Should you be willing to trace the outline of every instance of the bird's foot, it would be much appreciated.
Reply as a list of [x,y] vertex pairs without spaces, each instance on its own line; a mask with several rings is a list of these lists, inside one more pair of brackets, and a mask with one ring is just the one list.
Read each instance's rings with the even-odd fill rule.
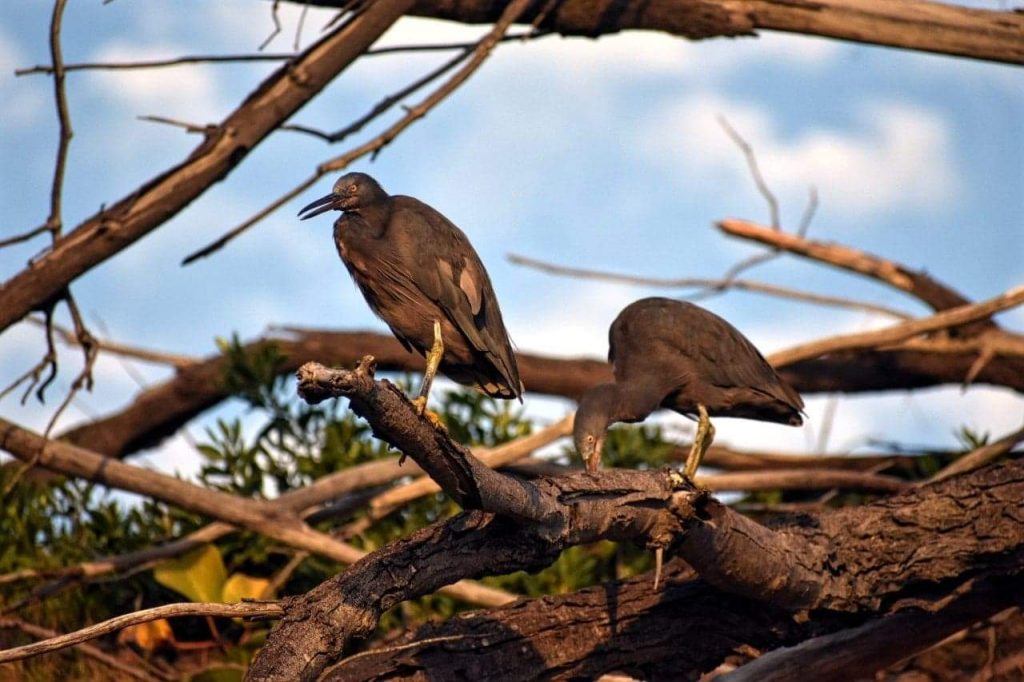
[[448,432],[440,416],[435,412],[426,408],[427,400],[427,396],[420,396],[412,401],[416,413],[427,420],[436,430]]

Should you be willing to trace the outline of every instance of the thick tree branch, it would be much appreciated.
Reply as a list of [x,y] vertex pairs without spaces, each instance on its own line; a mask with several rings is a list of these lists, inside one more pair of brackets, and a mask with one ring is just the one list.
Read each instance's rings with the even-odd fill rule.
[[[39,465],[51,470],[140,494],[240,527],[262,534],[294,547],[315,553],[349,565],[365,556],[365,552],[314,530],[305,524],[297,513],[286,505],[265,501],[244,499],[219,491],[209,490],[183,480],[123,463],[76,446],[56,441],[49,441],[0,417],[0,448],[23,461],[37,461]],[[476,603],[501,604],[513,599],[508,593],[479,585],[461,584],[445,589],[452,596]]]
[[[854,509],[825,514],[799,525],[772,531],[740,515],[665,472],[607,470],[526,482],[492,471],[418,415],[406,397],[387,382],[374,382],[368,362],[355,371],[331,370],[309,363],[300,370],[300,393],[313,403],[337,395],[348,395],[353,410],[368,420],[376,435],[409,455],[464,507],[496,512],[500,517],[472,514],[425,530],[366,559],[346,573],[286,607],[287,614],[250,671],[251,679],[310,679],[341,653],[349,639],[369,633],[384,607],[431,588],[443,565],[445,579],[513,570],[517,560],[523,569],[541,565],[563,547],[604,538],[635,541],[650,546],[668,546],[718,588],[786,608],[826,609],[857,612],[929,603],[950,581],[1017,570],[1024,555],[1024,512],[1018,503],[1024,493],[1024,461],[990,468]],[[382,567],[415,566],[415,571],[385,576]],[[943,533],[943,543],[928,542],[939,528]],[[489,565],[494,556],[505,557],[496,569]],[[419,576],[427,576],[427,584],[412,584]]]
[[[754,35],[759,30],[773,30],[1015,64],[1024,63],[1024,17],[1010,10],[1000,11],[981,10],[922,0],[821,0],[814,2],[783,0],[661,0],[614,2],[609,0],[563,0],[539,26],[565,35],[597,36],[631,29],[653,30],[693,39]],[[487,0],[418,0],[411,14],[468,23],[489,23],[494,21],[506,3]],[[520,21],[532,23],[545,3],[536,2]],[[307,4],[336,7],[345,0],[310,0]]]
[[411,7],[413,0],[381,0],[367,5],[364,11],[317,42],[296,59],[277,70],[237,109],[225,119],[185,161],[142,186],[133,193],[85,221],[57,242],[50,251],[0,286],[0,332],[33,310],[58,295],[77,277],[121,250],[168,220],[228,173],[261,141],[314,96],[334,77],[357,58],[395,21]]
[[[143,391],[123,410],[65,432],[61,438],[108,456],[121,457],[158,444],[197,416],[230,396],[223,379],[229,362],[219,353],[179,369],[171,379]],[[975,345],[962,345],[941,351],[921,350],[916,342],[890,348],[832,352],[828,355],[779,367],[781,375],[802,393],[898,390],[962,382],[979,356]],[[380,369],[391,371],[422,371],[422,358],[406,352],[393,337],[374,333],[307,330],[291,330],[288,337],[257,340],[244,345],[245,353],[254,353],[273,345],[282,356],[281,373],[292,372],[311,358],[331,365],[352,366],[364,355],[374,355]],[[517,360],[524,383],[530,392],[575,398],[591,386],[612,379],[609,364],[597,359],[566,359],[518,353]],[[977,375],[974,382],[1002,386],[1024,393],[1024,356],[996,355]]]

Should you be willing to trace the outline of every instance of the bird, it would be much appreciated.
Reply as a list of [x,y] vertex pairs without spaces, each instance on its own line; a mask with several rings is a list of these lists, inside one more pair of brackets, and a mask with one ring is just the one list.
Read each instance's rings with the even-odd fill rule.
[[343,212],[334,224],[334,239],[338,254],[372,311],[387,324],[397,339],[409,352],[416,351],[427,359],[419,395],[413,402],[418,413],[423,416],[433,378],[438,370],[460,384],[472,386],[492,397],[521,400],[524,390],[512,347],[488,273],[466,235],[440,212],[413,197],[388,194],[375,179],[366,173],[352,172],[342,176],[334,183],[331,193],[305,206],[298,214],[302,221],[332,210]]
[[726,320],[692,303],[660,297],[643,298],[626,306],[609,327],[609,362],[613,365],[614,381],[593,386],[580,397],[574,424],[574,442],[589,471],[597,471],[606,430],[613,422],[640,422],[661,407],[689,416],[698,415],[698,428],[682,473],[692,480],[703,456],[715,436],[710,416],[736,417],[798,426],[802,424],[803,401],[798,393],[780,377],[750,341]]

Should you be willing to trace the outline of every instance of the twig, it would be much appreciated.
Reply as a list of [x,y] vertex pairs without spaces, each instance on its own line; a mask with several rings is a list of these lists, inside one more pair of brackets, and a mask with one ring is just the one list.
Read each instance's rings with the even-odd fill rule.
[[425,638],[404,644],[377,648],[357,653],[344,659],[333,665],[324,672],[324,676],[328,677],[337,672],[346,665],[358,660],[369,657],[392,654],[413,649],[417,649],[436,644],[486,637],[486,635],[458,634]]
[[278,14],[280,0],[273,0],[271,7],[271,16],[274,27],[269,36],[258,46],[258,50],[262,51],[281,31],[282,29]]
[[799,290],[763,282],[739,279],[683,278],[664,278],[645,276],[637,276],[559,265],[516,254],[510,254],[506,257],[512,263],[532,268],[549,274],[620,283],[629,285],[680,288],[700,287],[717,289],[732,288],[821,305],[863,310],[901,319],[911,319],[911,314],[888,307],[871,303]]
[[779,215],[779,207],[777,199],[768,186],[760,170],[756,157],[750,144],[735,130],[724,116],[718,115],[716,120],[730,138],[744,154],[749,170],[759,192],[767,203],[769,207],[770,217],[770,223],[773,229],[777,231],[781,230],[781,223]]
[[301,9],[299,17],[297,22],[295,36],[293,45],[293,49],[297,52],[299,51],[301,43],[301,36],[309,8],[309,4],[304,4]]
[[1015,446],[1024,440],[1024,426],[992,443],[985,445],[974,450],[957,459],[935,474],[928,482],[940,481],[952,476],[963,473],[982,466],[1007,453]]
[[39,235],[50,231],[48,225],[44,223],[44,224],[37,227],[22,234],[1,240],[0,241],[0,249],[30,240]]
[[365,143],[341,155],[319,165],[312,176],[305,180],[245,222],[226,233],[216,241],[186,257],[181,264],[187,264],[216,252],[253,225],[310,187],[326,174],[345,168],[357,159],[370,154],[372,160],[403,131],[451,94],[482,65],[508,28],[529,4],[529,0],[513,0],[507,6],[491,31],[478,42],[469,61],[447,81],[418,104],[407,109],[406,115],[379,135]]
[[208,124],[204,125],[156,115],[138,115],[137,120],[162,124],[183,128],[187,132],[207,135],[217,130],[216,124]]
[[468,58],[473,53],[472,46],[456,56],[399,91],[387,97],[378,103],[367,113],[344,128],[332,133],[328,133],[306,126],[295,124],[282,125],[279,130],[288,130],[312,135],[333,144],[341,141],[363,129],[366,125],[412,94],[449,71]]
[[1024,286],[1019,286],[989,300],[948,309],[925,318],[913,320],[874,331],[836,336],[796,346],[775,353],[767,357],[768,361],[775,366],[785,365],[839,351],[872,348],[894,344],[918,335],[959,326],[989,317],[995,313],[1024,303]]
[[53,66],[53,75],[55,98],[59,124],[59,141],[52,185],[50,214],[46,224],[55,241],[60,237],[63,225],[62,220],[62,191],[66,166],[68,148],[73,134],[64,86],[65,75],[60,40],[60,34],[63,14],[67,0],[55,0],[50,29],[50,49]]
[[758,242],[810,259],[873,278],[911,294],[935,310],[941,310],[970,303],[967,298],[923,273],[914,271],[899,264],[859,250],[835,243],[826,243],[805,239],[799,235],[777,231],[768,227],[736,219],[726,219],[716,223],[717,227],[728,235]]
[[[199,362],[197,358],[147,349],[103,339],[94,338],[94,342],[98,350],[115,355],[158,364],[167,365],[180,369],[184,368]],[[71,345],[81,345],[76,335],[64,327],[54,324],[53,329],[62,342]],[[45,326],[45,321],[31,315],[28,320],[36,325]]]
[[[82,643],[72,645],[80,652],[103,663],[108,666],[139,680],[150,680],[154,677],[171,682],[177,678],[169,675],[147,664],[145,672],[139,670],[139,666],[126,663],[116,657],[106,653],[94,646]],[[61,636],[56,631],[17,619],[0,618],[0,629],[17,629],[34,638],[41,639],[53,639]]]
[[[84,62],[63,65],[65,72],[89,70],[127,70],[174,67],[202,63],[212,64],[267,61],[285,61],[295,58],[300,53],[256,54],[212,55],[192,55],[165,59],[124,62]],[[398,45],[367,49],[362,56],[381,56],[408,53],[433,52],[459,50],[475,47],[475,42]],[[46,64],[15,70],[15,76],[21,76],[53,73],[53,67]],[[533,39],[548,35],[550,32],[526,32],[503,37],[502,42],[514,40]]]
[[724,473],[697,477],[697,483],[714,492],[731,491],[744,492],[774,490],[817,490],[837,488],[846,490],[869,491],[895,493],[910,489],[911,484],[894,477],[865,472],[830,469],[818,469],[803,468],[792,470],[779,470],[756,472],[740,472]]
[[0,650],[0,663],[15,661],[66,648],[127,627],[160,619],[184,616],[201,616],[255,619],[267,619],[280,617],[284,612],[282,607],[276,602],[243,602],[235,604],[205,603],[186,603],[172,604],[151,608],[112,618],[65,635],[58,636],[28,645],[4,650]]

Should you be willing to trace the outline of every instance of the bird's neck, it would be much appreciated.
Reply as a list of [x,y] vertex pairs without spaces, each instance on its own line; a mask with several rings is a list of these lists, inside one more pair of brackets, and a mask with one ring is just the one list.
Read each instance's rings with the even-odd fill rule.
[[377,238],[384,237],[390,217],[391,209],[390,202],[382,201],[367,205],[345,212],[350,219],[348,222],[352,225],[357,225],[360,232],[366,237]]
[[637,422],[643,420],[658,408],[662,397],[655,388],[632,382],[617,382],[612,386],[615,386],[615,399],[612,403],[612,420],[620,422]]

